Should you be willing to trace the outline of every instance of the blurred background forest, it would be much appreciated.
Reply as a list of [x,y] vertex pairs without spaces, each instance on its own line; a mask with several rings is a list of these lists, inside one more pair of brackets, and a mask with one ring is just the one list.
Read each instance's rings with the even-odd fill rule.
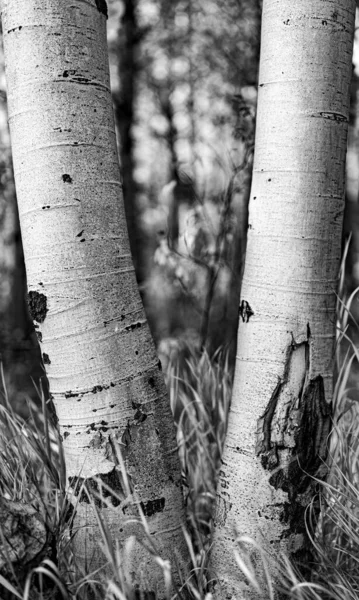
[[[165,367],[171,357],[184,352],[188,346],[199,351],[204,347],[212,354],[220,347],[228,348],[233,366],[246,238],[248,202],[253,158],[260,36],[261,0],[108,0],[108,39],[113,100],[123,181],[123,191],[130,238],[138,282],[160,357]],[[4,62],[1,45],[0,61],[0,351],[8,394],[22,404],[24,397],[36,399],[38,395],[33,383],[46,385],[40,352],[26,308],[26,283],[13,177],[8,127]],[[359,283],[359,61],[355,44],[347,167],[346,211],[343,239],[353,230],[346,270],[346,293],[353,291]],[[359,316],[359,305],[351,304],[355,316]]]

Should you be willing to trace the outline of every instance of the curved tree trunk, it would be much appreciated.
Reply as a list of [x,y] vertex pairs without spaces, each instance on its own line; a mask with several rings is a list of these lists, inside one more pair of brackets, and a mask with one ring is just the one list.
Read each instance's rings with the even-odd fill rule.
[[330,423],[330,404],[332,389],[332,366],[335,318],[335,294],[340,255],[344,190],[344,172],[347,132],[355,1],[305,0],[295,3],[284,0],[264,0],[262,22],[262,38],[254,170],[250,200],[247,253],[241,295],[240,319],[234,388],[225,450],[218,491],[212,569],[219,580],[217,596],[229,598],[252,598],[253,594],[241,576],[234,559],[235,539],[237,535],[248,534],[275,557],[282,549],[295,560],[306,562],[310,559],[303,514],[313,494],[313,482],[305,473],[321,477]]
[[[130,251],[122,199],[109,78],[106,39],[106,5],[104,0],[60,0],[2,0],[2,6],[9,112],[16,186],[27,273],[29,305],[38,336],[62,435],[69,482],[78,505],[74,528],[80,528],[75,538],[76,552],[88,569],[93,569],[103,562],[95,516],[86,492],[79,494],[79,483],[86,481],[89,490],[99,491],[101,481],[114,489],[117,497],[103,489],[108,506],[95,500],[114,537],[123,540],[134,534],[141,540],[144,530],[136,518],[140,504],[164,558],[172,557],[175,549],[184,556],[184,545],[181,529],[183,506],[174,428],[163,378],[137,288]],[[152,591],[158,582],[159,569],[139,544],[135,553],[134,584]],[[117,460],[116,443],[121,448],[127,469],[131,495],[124,487]]]

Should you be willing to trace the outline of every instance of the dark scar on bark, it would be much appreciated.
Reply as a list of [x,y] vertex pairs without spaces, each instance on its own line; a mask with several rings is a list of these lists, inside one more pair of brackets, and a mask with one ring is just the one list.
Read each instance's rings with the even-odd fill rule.
[[45,318],[48,311],[47,306],[47,299],[45,295],[34,291],[30,291],[27,296],[27,301],[30,314],[33,321],[40,323],[44,322]]
[[164,510],[165,506],[165,499],[166,498],[163,497],[152,500],[150,500],[146,502],[141,502],[140,505],[143,512],[145,516],[149,517],[155,514]]
[[248,323],[250,318],[250,317],[254,315],[254,313],[251,307],[247,301],[246,300],[242,300],[242,301],[239,308],[239,314],[242,319],[243,323]]
[[[105,508],[109,505],[116,507],[120,505],[125,496],[123,490],[123,482],[121,473],[115,468],[107,474],[98,474],[95,478],[69,477],[69,484],[74,490],[74,494],[78,499],[79,502],[90,504],[92,500],[97,508]],[[105,484],[102,487],[101,482]]]
[[[297,344],[293,341],[289,348],[283,379],[278,381],[263,415],[258,419],[256,454],[260,459],[263,468],[271,473],[269,480],[270,485],[287,493],[288,501],[284,502],[280,520],[289,526],[282,534],[282,538],[299,533],[304,535],[304,541],[297,558],[292,554],[292,559],[297,560],[300,555],[308,553],[308,561],[311,553],[307,535],[306,508],[315,495],[318,485],[317,480],[323,479],[327,472],[326,460],[328,451],[327,442],[331,427],[331,405],[326,401],[322,375],[309,379],[310,367],[309,337],[310,329],[308,324],[307,332],[309,336],[307,341]],[[291,371],[293,356],[299,348],[305,360],[302,362],[299,354],[299,363]],[[294,379],[289,383],[300,392],[295,398],[290,388],[282,395],[292,373]],[[319,511],[319,502],[314,500],[312,514],[314,523]],[[302,369],[298,378],[298,368]]]
[[96,0],[96,6],[98,10],[101,14],[105,15],[106,18],[108,18],[108,9],[107,4],[105,0]]
[[[331,406],[326,402],[324,388],[323,379],[320,375],[310,380],[306,379],[309,371],[309,351],[308,342],[303,342],[306,346],[307,363],[304,383],[297,399],[293,398],[287,409],[285,419],[276,421],[275,417],[282,390],[288,381],[289,366],[293,353],[299,348],[292,345],[289,352],[283,380],[278,381],[265,411],[258,423],[256,450],[256,455],[260,458],[263,468],[270,471],[275,470],[269,481],[273,487],[281,489],[289,494],[289,498],[294,498],[299,494],[304,492],[310,484],[311,477],[316,476],[323,466],[327,455],[327,441],[331,426]],[[291,457],[281,469],[280,450],[289,450]],[[274,425],[280,428],[280,434],[276,433],[276,439],[280,438],[282,442],[272,441],[272,429]],[[292,444],[286,444],[286,440],[293,440]]]
[[50,365],[51,363],[51,361],[49,355],[47,353],[43,353],[43,361],[44,365]]

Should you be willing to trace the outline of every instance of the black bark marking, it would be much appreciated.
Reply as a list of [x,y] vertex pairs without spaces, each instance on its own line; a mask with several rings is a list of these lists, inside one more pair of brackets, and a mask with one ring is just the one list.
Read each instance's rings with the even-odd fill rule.
[[[105,508],[109,505],[115,507],[119,506],[125,497],[123,489],[123,483],[121,473],[115,468],[107,474],[99,474],[94,478],[69,477],[69,484],[74,490],[74,494],[78,499],[79,502],[90,504],[92,499],[96,507]],[[101,485],[102,481],[107,487]]]
[[248,323],[250,318],[250,317],[254,315],[254,313],[248,302],[244,300],[242,300],[242,301],[239,308],[239,314],[242,319],[243,323]]
[[75,69],[70,69],[72,70],[64,70],[62,76],[65,78],[69,77],[71,75],[75,75],[76,71]]
[[342,113],[325,111],[319,111],[321,112],[311,114],[310,116],[314,118],[321,118],[338,122],[348,122],[348,117]]
[[96,6],[99,12],[105,16],[107,20],[108,16],[108,9],[107,5],[106,0],[96,0]]
[[79,394],[78,392],[73,392],[70,390],[65,392],[65,398],[76,398],[80,395]]
[[132,331],[138,328],[140,328],[142,327],[142,323],[141,322],[137,322],[125,327],[125,330],[128,331]]
[[159,512],[163,512],[163,511],[165,507],[165,498],[164,497],[160,498],[159,498],[145,502],[140,502],[140,506],[143,512],[146,517],[150,517]]
[[63,174],[62,177],[62,179],[64,183],[69,183],[70,185],[73,181],[70,175],[68,174]]
[[47,306],[47,299],[45,295],[34,291],[30,291],[27,296],[28,308],[33,321],[37,321],[39,323],[43,323],[46,317],[48,311]]
[[9,34],[14,32],[18,30],[19,31],[23,30],[22,29],[22,26],[18,26],[8,30],[7,33]]
[[102,385],[97,385],[93,387],[90,391],[91,393],[95,394],[104,390],[107,390],[111,388],[109,387],[115,387],[116,384],[112,383],[114,382],[109,382],[111,383],[107,385],[106,384]]
[[37,338],[40,344],[41,342],[42,344],[42,333],[39,331],[35,331]]
[[102,391],[104,388],[104,387],[100,385],[97,385],[93,387],[92,390],[91,390],[93,394],[95,394]]
[[94,83],[88,78],[84,76],[79,75],[73,77],[72,80],[73,81],[80,84],[90,84],[94,85]]
[[43,353],[42,358],[43,356],[43,361],[44,365],[50,365],[51,363],[51,361],[48,354],[47,353]]
[[88,429],[86,431],[87,434],[91,434],[89,433],[96,431],[96,425],[94,422],[88,425]]
[[138,410],[137,410],[134,416],[134,420],[136,421],[136,424],[139,424],[143,422],[147,419],[147,414],[142,412],[140,409]]
[[103,390],[107,390],[111,388],[116,386],[116,384],[112,382],[108,384],[100,385],[96,385],[86,390],[82,390],[81,392],[74,392],[71,390],[65,392],[65,398],[72,398],[80,396],[82,397],[83,395],[88,393],[93,394],[99,393],[103,391]]

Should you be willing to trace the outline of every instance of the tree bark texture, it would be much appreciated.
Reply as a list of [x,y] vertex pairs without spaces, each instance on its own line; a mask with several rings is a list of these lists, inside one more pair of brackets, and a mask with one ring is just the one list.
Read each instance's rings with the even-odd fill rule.
[[323,476],[327,439],[330,427],[330,405],[332,390],[332,366],[335,325],[335,295],[339,267],[344,199],[344,171],[348,121],[355,0],[308,0],[292,3],[285,0],[263,0],[260,72],[253,179],[250,198],[247,253],[242,286],[235,377],[227,437],[218,489],[212,567],[214,576],[218,578],[218,597],[242,599],[255,596],[241,575],[234,559],[237,535],[249,535],[274,556],[283,550],[298,562],[311,560],[304,520],[305,509],[313,496],[315,484],[310,476]]
[[[140,504],[162,556],[185,555],[181,526],[184,513],[174,427],[163,378],[138,291],[131,257],[122,198],[109,77],[106,37],[106,3],[98,0],[2,0],[2,5],[9,114],[15,176],[28,282],[28,301],[38,336],[63,439],[68,481],[78,511],[74,526],[76,555],[91,571],[103,563],[99,533],[92,505],[80,484],[85,483],[90,492],[99,492],[102,481],[104,500],[95,502],[114,537],[123,541],[133,534],[140,540],[145,536],[137,515]],[[134,554],[134,583],[148,592],[159,586],[159,569],[139,543]],[[123,484],[116,447],[121,449],[128,473],[130,495]],[[115,489],[113,495],[105,486]]]

